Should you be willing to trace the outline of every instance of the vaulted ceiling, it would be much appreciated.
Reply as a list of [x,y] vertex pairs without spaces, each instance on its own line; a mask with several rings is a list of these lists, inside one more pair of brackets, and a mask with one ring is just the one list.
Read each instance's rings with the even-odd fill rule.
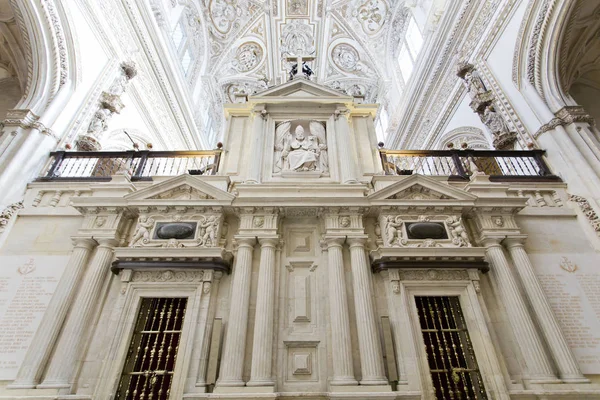
[[290,63],[284,59],[292,55],[311,55],[316,57],[312,65],[317,81],[330,87],[364,95],[368,101],[376,101],[385,87],[382,83],[391,79],[395,69],[390,67],[389,61],[395,54],[398,43],[405,30],[408,12],[404,1],[376,0],[268,0],[197,0],[202,21],[205,25],[206,61],[202,67],[203,75],[212,75],[225,101],[233,101],[236,92],[251,93],[285,81]]

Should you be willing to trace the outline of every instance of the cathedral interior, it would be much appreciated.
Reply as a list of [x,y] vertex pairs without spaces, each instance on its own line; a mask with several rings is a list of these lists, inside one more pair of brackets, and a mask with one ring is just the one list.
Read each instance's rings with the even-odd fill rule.
[[203,399],[372,400],[577,400],[600,399],[600,100],[600,0],[0,0],[0,400],[198,400]]

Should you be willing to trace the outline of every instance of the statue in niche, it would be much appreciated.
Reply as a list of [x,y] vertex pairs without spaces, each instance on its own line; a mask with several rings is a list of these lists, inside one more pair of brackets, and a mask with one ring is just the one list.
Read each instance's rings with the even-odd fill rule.
[[276,129],[275,153],[274,172],[292,171],[299,172],[319,171],[323,173],[328,172],[328,159],[325,128],[319,121],[310,121],[308,127],[308,134],[305,133],[305,128],[301,122],[295,127],[293,135],[291,132],[292,121],[286,121],[279,124]]

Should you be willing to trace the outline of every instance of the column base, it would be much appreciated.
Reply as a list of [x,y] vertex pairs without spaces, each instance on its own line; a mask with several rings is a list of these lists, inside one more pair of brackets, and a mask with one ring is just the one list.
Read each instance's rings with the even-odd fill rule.
[[250,387],[246,386],[236,387],[229,386],[229,387],[222,387],[217,386],[213,393],[275,393],[274,386],[264,386]]
[[360,381],[360,385],[363,386],[384,386],[389,384],[388,380],[382,377],[382,378],[363,379]]
[[8,390],[9,389],[35,389],[37,385],[35,383],[31,382],[14,382],[6,386]]
[[63,382],[44,382],[35,386],[38,389],[67,389],[71,388],[71,385],[67,383]]
[[330,392],[361,392],[363,393],[368,392],[377,393],[392,392],[391,386],[386,384],[387,385],[368,385],[362,386],[364,385],[356,386],[330,386]]
[[560,378],[563,383],[576,384],[587,384],[591,383],[591,381],[583,376],[575,376],[573,377],[562,377]]
[[245,386],[245,382],[241,380],[237,380],[233,381],[234,380],[230,381],[217,381],[215,385],[215,391],[216,391],[220,388],[228,388],[243,387]]
[[329,383],[330,386],[356,386],[358,385],[358,381],[352,377],[341,377],[339,378],[335,378],[331,381]]
[[251,380],[245,384],[248,387],[263,387],[265,388],[270,387],[274,387],[275,383],[275,382],[269,379],[270,380]]

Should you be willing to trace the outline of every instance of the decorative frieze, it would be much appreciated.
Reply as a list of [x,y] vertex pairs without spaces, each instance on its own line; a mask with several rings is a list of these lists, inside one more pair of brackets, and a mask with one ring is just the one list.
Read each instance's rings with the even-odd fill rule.
[[470,276],[467,270],[456,270],[434,269],[420,269],[418,270],[404,270],[398,271],[399,280],[404,281],[446,281],[469,280]]
[[131,277],[131,282],[200,282],[205,280],[205,273],[203,270],[187,271],[181,271],[164,270],[160,271],[134,271]]

